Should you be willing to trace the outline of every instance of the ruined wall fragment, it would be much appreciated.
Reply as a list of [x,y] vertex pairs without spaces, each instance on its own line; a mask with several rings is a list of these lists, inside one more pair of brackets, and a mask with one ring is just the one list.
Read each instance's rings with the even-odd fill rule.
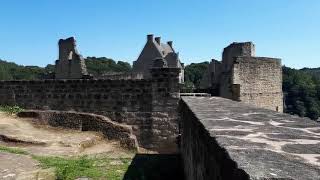
[[59,58],[56,62],[55,69],[55,78],[58,79],[79,79],[83,78],[88,75],[84,59],[80,54],[77,49],[76,46],[76,42],[74,38],[70,37],[71,38],[64,39],[60,39],[58,44],[59,46]]

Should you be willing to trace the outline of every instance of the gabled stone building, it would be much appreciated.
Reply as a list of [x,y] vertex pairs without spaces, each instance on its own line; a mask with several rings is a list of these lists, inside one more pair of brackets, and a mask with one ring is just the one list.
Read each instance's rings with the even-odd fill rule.
[[88,73],[86,67],[84,59],[79,53],[76,47],[76,41],[73,36],[69,38],[65,39],[60,39],[58,44],[59,46],[59,58],[55,63],[55,78],[58,79],[77,79],[86,78],[88,77]]
[[255,57],[255,45],[251,42],[245,42],[243,43],[233,43],[224,49],[223,54],[222,61],[212,60],[206,73],[201,84],[203,88],[208,88],[217,93],[216,95],[235,100],[242,101],[255,106],[282,112],[283,110],[282,74],[281,59],[262,57]]
[[159,37],[155,37],[151,34],[147,36],[147,41],[142,51],[137,60],[133,62],[133,72],[136,73],[142,73],[144,77],[145,78],[149,78],[151,77],[150,70],[153,66],[155,60],[159,59],[163,59],[169,68],[180,68],[181,70],[179,77],[179,82],[182,83],[184,82],[184,67],[183,63],[181,63],[179,58],[179,54],[174,50],[172,41],[168,41],[166,44],[162,43],[161,42],[161,38]]

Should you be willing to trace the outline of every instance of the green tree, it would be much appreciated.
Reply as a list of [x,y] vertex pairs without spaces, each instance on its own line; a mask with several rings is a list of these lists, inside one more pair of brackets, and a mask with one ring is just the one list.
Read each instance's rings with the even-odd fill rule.
[[320,80],[318,74],[314,73],[310,73],[310,69],[306,72],[304,69],[300,70],[292,69],[287,67],[283,67],[283,89],[285,96],[285,105],[286,107],[285,112],[293,114],[296,114],[300,116],[306,116],[310,118],[315,120],[319,118],[320,114]]
[[[54,72],[55,66],[50,64],[49,64],[44,68],[36,66],[24,66],[18,65],[14,63],[0,60],[0,80],[30,80],[43,79],[47,78],[49,74]],[[90,74],[96,75],[101,75],[105,73],[112,72],[127,72],[131,71],[131,67],[129,63],[121,61],[117,62],[111,59],[103,57],[98,58],[94,57],[88,57],[85,61],[88,70]]]
[[200,82],[203,77],[204,73],[207,69],[209,65],[209,62],[203,62],[201,63],[191,63],[191,64],[186,66],[185,69],[185,81],[186,83],[191,82],[194,86],[195,88],[199,88]]
[[107,58],[103,57],[98,58],[94,57],[87,57],[85,60],[87,68],[89,73],[95,76],[96,76],[111,72],[127,72],[131,71],[131,66],[130,64],[126,62],[120,61],[117,62],[112,59]]

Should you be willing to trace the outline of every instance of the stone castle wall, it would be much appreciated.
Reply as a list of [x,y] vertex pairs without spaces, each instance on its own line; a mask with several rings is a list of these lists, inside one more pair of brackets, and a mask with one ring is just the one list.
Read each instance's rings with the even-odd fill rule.
[[233,64],[234,57],[239,56],[255,56],[255,45],[251,42],[245,42],[241,43],[233,43],[228,46],[229,47],[224,48],[222,56],[223,71],[229,71]]
[[122,80],[139,79],[144,79],[144,77],[143,73],[124,72],[120,72],[122,73],[107,73],[100,76],[96,76],[95,79],[103,79],[118,80]]
[[283,112],[282,74],[281,60],[276,58],[256,57],[255,54],[255,45],[251,42],[246,42],[242,43],[233,43],[224,49],[222,62],[212,60],[207,71],[204,76],[203,82],[204,86],[209,85],[208,88],[213,90],[211,94],[234,100],[242,101],[251,105],[281,112]]
[[181,142],[181,154],[183,161],[185,176],[187,180],[263,180],[282,180],[286,179],[295,180],[310,180],[319,179],[320,175],[320,164],[318,160],[320,157],[320,137],[316,135],[320,132],[319,124],[309,119],[276,112],[271,110],[253,107],[241,102],[237,102],[218,97],[190,97],[182,96],[179,110],[181,118],[180,124]]
[[84,79],[74,80],[50,80],[28,81],[0,81],[0,105],[18,105],[28,109],[40,109],[87,112],[104,115],[115,121],[129,125],[132,125],[133,132],[137,137],[139,145],[142,147],[161,152],[171,152],[176,150],[176,137],[178,133],[177,122],[177,106],[179,99],[178,95],[179,91],[179,69],[175,68],[157,68],[152,70],[152,79],[144,80],[88,80]]
[[282,81],[282,74],[281,61],[280,59],[259,57],[249,57],[241,56],[235,58],[232,73],[232,81],[231,79],[233,85],[232,89],[233,95],[232,99],[239,100],[243,102],[249,103],[257,107],[262,107],[268,109],[274,110],[279,112],[283,112],[283,104]]
[[[237,180],[235,179],[244,180],[249,179],[247,174],[242,170],[238,168],[236,164],[229,156],[225,149],[219,145],[219,144],[206,128],[197,115],[191,110],[194,108],[196,109],[197,104],[193,104],[185,100],[191,99],[193,98],[186,97],[182,97],[182,100],[180,101],[179,110],[181,118],[180,133],[181,131],[181,153],[183,161],[186,180],[208,180],[206,179],[215,180],[225,180],[223,179]],[[210,112],[214,110],[203,106],[201,106],[202,110],[207,111],[202,115],[210,115]]]

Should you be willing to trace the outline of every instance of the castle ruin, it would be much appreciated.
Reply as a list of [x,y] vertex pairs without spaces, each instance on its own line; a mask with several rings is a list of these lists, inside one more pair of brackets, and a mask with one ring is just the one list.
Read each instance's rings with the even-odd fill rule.
[[[222,62],[213,60],[210,64],[204,84],[211,88],[217,89],[219,95],[226,98],[214,97],[180,97],[181,68],[171,66],[170,61],[166,57],[148,56],[152,59],[145,59],[146,66],[141,62],[135,62],[135,68],[139,66],[148,68],[150,79],[83,79],[87,74],[83,59],[76,50],[74,37],[59,41],[59,59],[56,63],[56,79],[20,81],[0,81],[0,105],[17,105],[26,109],[35,109],[22,113],[27,117],[31,117],[39,123],[56,127],[71,128],[83,131],[95,131],[100,132],[108,139],[120,141],[121,146],[137,149],[140,154],[139,148],[154,151],[157,155],[178,153],[182,160],[185,179],[190,180],[224,180],[275,179],[312,180],[320,177],[320,153],[319,149],[320,141],[320,125],[310,119],[279,113],[274,110],[282,111],[281,68],[280,59],[260,57],[255,57],[254,46],[251,42],[243,43],[234,43],[224,49]],[[225,98],[246,102],[245,103],[232,101]],[[153,37],[149,36],[152,49]],[[248,106],[249,103],[258,107]],[[141,57],[147,57],[144,52]],[[153,50],[152,53],[160,53]]]
[[58,44],[59,46],[59,59],[54,63],[56,63],[55,68],[55,78],[58,79],[80,79],[85,77],[88,76],[88,71],[87,73],[86,65],[83,58],[78,51],[76,47],[76,41],[73,36],[69,38],[65,39],[60,39]]
[[[201,87],[210,89],[211,93],[218,96],[248,103],[258,107],[262,107],[280,112],[284,111],[283,110],[282,77],[281,60],[275,58],[255,57],[255,45],[251,42],[246,42],[242,43],[233,43],[224,49],[222,57],[222,61],[212,60],[202,80]],[[167,68],[176,68],[180,69],[179,78],[179,83],[184,83],[184,67],[179,58],[172,45],[172,41],[167,42],[167,44],[163,44],[160,37],[155,37],[151,34],[147,36],[147,41],[142,51],[137,60],[133,62],[133,67],[132,72],[128,73],[108,74],[97,78],[100,79],[151,79],[151,69],[156,67]],[[56,61],[55,76],[56,79],[80,79],[89,77],[83,57],[79,53],[76,48],[76,43],[75,38],[71,37],[64,40],[62,39],[59,40],[59,60]]]
[[212,60],[202,82],[201,83],[204,88],[209,88],[219,96],[230,99],[244,102],[255,106],[273,110],[280,112],[284,112],[283,111],[282,75],[281,60],[276,58],[258,57],[255,56],[255,45],[251,42],[246,42],[242,43],[233,43],[224,49],[223,54],[222,61]]

